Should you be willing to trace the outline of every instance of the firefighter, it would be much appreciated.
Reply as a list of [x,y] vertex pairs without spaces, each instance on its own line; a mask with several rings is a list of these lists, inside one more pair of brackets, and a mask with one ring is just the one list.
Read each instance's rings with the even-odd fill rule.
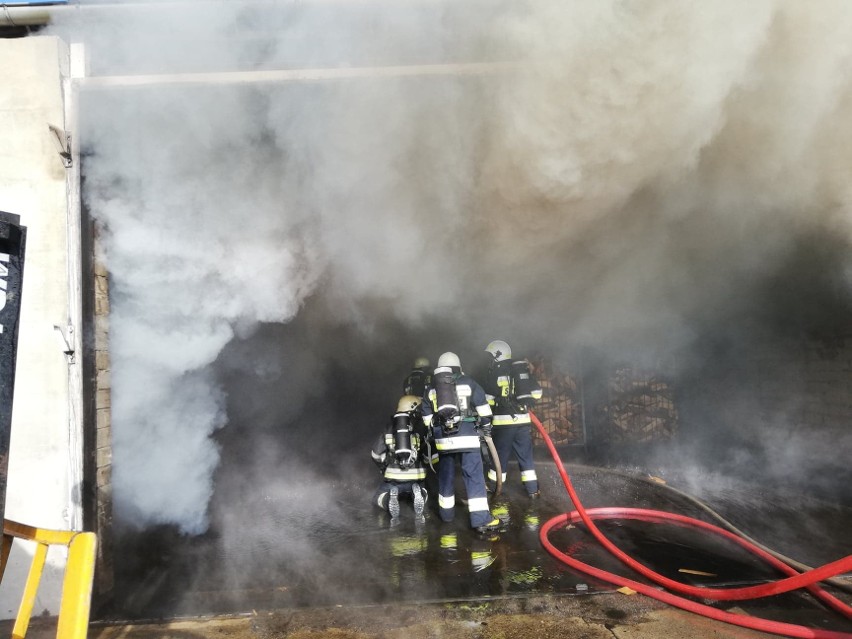
[[413,368],[404,381],[403,388],[404,395],[411,395],[423,398],[426,389],[431,382],[430,362],[428,358],[424,357],[417,357],[414,361]]
[[392,526],[400,522],[400,508],[399,501],[401,496],[411,497],[416,521],[422,523],[425,519],[425,506],[428,494],[424,486],[426,470],[422,461],[423,443],[419,432],[423,430],[421,414],[419,410],[422,399],[411,395],[404,395],[398,402],[397,410],[385,432],[379,436],[372,450],[372,458],[382,473],[382,481],[374,494],[374,504],[390,513]]
[[[510,455],[514,453],[519,465],[522,483],[531,498],[537,498],[540,494],[533,456],[533,446],[530,411],[533,403],[542,397],[542,388],[531,374],[528,362],[523,359],[512,359],[511,347],[504,341],[495,339],[484,348],[492,357],[485,385],[488,401],[494,413],[492,438],[499,458],[502,473],[501,482],[505,483],[507,475],[506,471]],[[496,471],[492,467],[488,472],[488,481],[497,483]]]
[[462,372],[459,358],[455,353],[447,352],[440,356],[437,367],[434,371],[431,385],[427,388],[421,408],[426,426],[431,429],[439,458],[438,469],[438,505],[441,519],[446,522],[452,521],[454,517],[455,497],[454,490],[456,463],[460,464],[467,495],[470,525],[480,533],[488,533],[501,530],[505,525],[490,513],[480,450],[480,436],[489,436],[491,428],[491,410],[483,389],[476,381]]

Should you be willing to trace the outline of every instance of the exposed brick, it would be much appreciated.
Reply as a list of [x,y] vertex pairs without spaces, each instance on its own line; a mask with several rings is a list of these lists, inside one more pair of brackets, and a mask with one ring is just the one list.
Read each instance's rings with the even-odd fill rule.
[[95,315],[100,316],[109,314],[110,306],[109,297],[105,295],[96,295],[94,299],[94,311]]
[[100,346],[108,344],[109,324],[109,316],[105,314],[100,315],[96,315],[94,319],[95,337],[96,344]]
[[97,277],[108,277],[108,271],[105,264],[102,260],[97,260],[97,258],[94,262],[94,272]]
[[110,356],[108,350],[95,350],[95,361],[96,369],[101,370],[106,370],[110,369]]
[[109,290],[109,282],[108,278],[104,275],[96,274],[94,281],[95,286],[94,291],[96,296],[108,296]]
[[108,389],[100,389],[96,391],[96,406],[98,409],[107,408],[111,407],[111,391]]
[[[97,469],[96,474],[96,485],[98,486],[101,499],[105,496],[111,496],[111,464]],[[110,490],[104,490],[108,488],[109,486]]]
[[[109,427],[109,419],[110,419],[108,410],[104,410],[102,411],[98,411],[98,428],[96,428],[96,449],[108,447],[112,446],[111,435],[111,430]],[[103,427],[100,426],[101,418],[101,412],[106,414],[103,420],[107,425]]]
[[97,373],[97,382],[96,386],[98,390],[111,389],[111,378],[109,370],[99,370]]
[[106,466],[111,465],[112,456],[111,455],[112,451],[111,447],[105,447],[96,450],[96,465],[98,468]]

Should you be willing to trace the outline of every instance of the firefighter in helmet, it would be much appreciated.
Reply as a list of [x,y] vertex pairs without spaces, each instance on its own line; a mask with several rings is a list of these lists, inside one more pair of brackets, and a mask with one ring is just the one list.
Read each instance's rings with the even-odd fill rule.
[[[493,340],[485,348],[492,358],[485,384],[486,393],[494,414],[492,438],[498,455],[502,472],[501,483],[505,483],[509,458],[512,452],[517,459],[523,485],[531,498],[537,498],[540,494],[533,456],[533,446],[530,411],[535,402],[542,397],[542,388],[531,375],[528,362],[523,359],[512,359],[512,350],[504,340]],[[496,471],[492,467],[488,472],[489,481],[497,483]]]
[[426,387],[431,383],[431,377],[430,362],[428,358],[420,356],[414,360],[413,368],[404,381],[403,388],[404,395],[411,395],[422,398],[424,395]]
[[456,463],[460,464],[467,494],[470,526],[483,534],[503,529],[503,523],[492,515],[489,508],[480,448],[480,435],[490,435],[491,423],[491,410],[483,389],[475,380],[462,372],[459,358],[455,353],[447,352],[440,356],[421,408],[426,426],[431,429],[439,458],[438,469],[438,505],[441,519],[446,522],[452,521],[454,517],[455,497],[454,490]]
[[397,409],[384,433],[379,436],[372,449],[372,458],[382,473],[382,481],[374,494],[374,504],[390,513],[392,526],[400,522],[400,497],[412,499],[415,518],[419,523],[425,521],[425,508],[427,493],[424,484],[426,477],[426,470],[422,460],[423,442],[419,433],[423,431],[422,418],[419,410],[422,398],[406,394],[399,400]]

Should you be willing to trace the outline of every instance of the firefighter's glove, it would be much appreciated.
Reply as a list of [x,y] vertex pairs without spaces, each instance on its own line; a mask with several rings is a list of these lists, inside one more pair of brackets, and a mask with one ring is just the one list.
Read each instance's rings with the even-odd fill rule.
[[492,425],[490,421],[484,422],[479,425],[479,430],[480,434],[484,437],[490,437],[492,432]]

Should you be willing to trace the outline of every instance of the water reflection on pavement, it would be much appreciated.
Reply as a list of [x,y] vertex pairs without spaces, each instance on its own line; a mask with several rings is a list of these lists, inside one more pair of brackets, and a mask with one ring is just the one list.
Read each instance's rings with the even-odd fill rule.
[[[403,502],[401,523],[391,528],[387,514],[369,506],[373,476],[341,482],[335,492],[334,516],[327,520],[295,512],[289,500],[260,494],[240,504],[239,519],[247,529],[238,545],[226,544],[215,531],[204,537],[188,539],[164,532],[160,545],[147,538],[149,561],[123,564],[117,558],[116,587],[118,605],[106,615],[121,618],[147,618],[228,613],[289,607],[494,598],[553,593],[585,595],[614,590],[611,586],[565,567],[545,552],[539,540],[539,528],[548,519],[572,508],[553,464],[544,461],[538,465],[542,497],[531,501],[519,484],[509,483],[500,497],[492,500],[492,511],[508,522],[505,532],[484,536],[469,529],[464,505],[457,505],[455,522],[445,523],[438,518],[433,496],[427,503],[427,521],[417,524],[410,505]],[[778,576],[732,543],[673,526],[614,520],[599,525],[618,546],[667,576],[698,585],[717,586],[759,583]],[[852,529],[852,510],[805,499],[796,505],[797,517],[808,518],[811,531],[805,559],[784,507],[790,500],[761,491],[731,493],[730,485],[723,492],[703,496],[717,510],[765,544],[798,559],[822,564],[850,553],[849,538],[840,531]],[[631,480],[627,474],[567,466],[585,507],[618,506],[657,509],[710,520],[695,504],[652,482]],[[552,534],[552,541],[584,562],[637,579],[579,526]],[[761,615],[808,617],[808,610],[820,610],[814,623],[845,631],[847,622],[830,619],[803,594],[794,593],[753,604]],[[144,555],[140,540],[127,539],[127,546]],[[464,494],[460,481],[457,497]]]

